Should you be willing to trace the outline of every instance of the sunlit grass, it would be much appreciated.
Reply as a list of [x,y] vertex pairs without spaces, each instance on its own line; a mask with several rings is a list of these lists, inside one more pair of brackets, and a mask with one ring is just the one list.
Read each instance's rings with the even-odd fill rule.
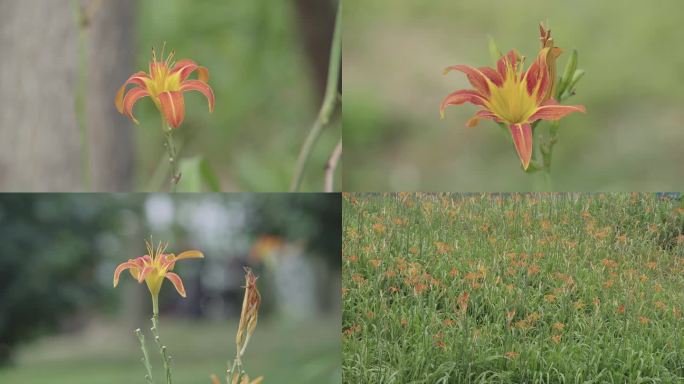
[[343,299],[343,382],[404,383],[465,383],[654,382],[671,383],[684,381],[684,211],[677,209],[678,202],[648,194],[590,195],[351,195],[344,200]]
[[[20,352],[16,366],[0,369],[0,383],[55,383],[86,384],[144,383],[144,370],[137,341],[131,330],[104,322],[93,327],[83,333],[46,338],[25,347]],[[284,383],[340,383],[340,346],[337,319],[321,319],[317,322],[298,323],[291,321],[270,319],[261,322],[245,356],[247,369],[265,376],[265,382]],[[189,322],[166,319],[162,324],[164,340],[172,354],[174,383],[209,383],[209,375],[214,372],[221,377],[225,375],[226,365],[235,355],[235,336],[236,325],[219,322]],[[149,344],[151,340],[147,342],[151,360],[161,369],[160,357]],[[163,376],[162,369],[154,370],[158,383]]]

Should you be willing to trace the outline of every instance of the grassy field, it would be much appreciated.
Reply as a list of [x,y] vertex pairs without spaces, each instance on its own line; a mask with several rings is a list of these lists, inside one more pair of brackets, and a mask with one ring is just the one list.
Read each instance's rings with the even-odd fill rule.
[[663,199],[652,194],[509,195],[345,194],[343,212],[343,382],[351,383],[684,383],[684,213],[676,200]]
[[[24,348],[20,352],[16,366],[0,370],[0,383],[57,383],[80,384],[144,383],[144,368],[140,361],[140,350],[138,342],[131,330],[105,322],[98,323],[83,333],[45,338]],[[315,323],[295,323],[279,321],[261,321],[243,359],[246,371],[253,376],[264,375],[266,383],[340,383],[340,345],[338,329],[338,319],[323,319]],[[187,383],[208,384],[210,373],[222,374],[226,368],[226,362],[235,356],[234,336],[237,326],[214,322],[190,322],[161,320],[162,338],[172,354],[174,383],[179,384]],[[147,341],[152,363],[162,366],[151,339]],[[158,384],[163,376],[162,370],[155,370]]]

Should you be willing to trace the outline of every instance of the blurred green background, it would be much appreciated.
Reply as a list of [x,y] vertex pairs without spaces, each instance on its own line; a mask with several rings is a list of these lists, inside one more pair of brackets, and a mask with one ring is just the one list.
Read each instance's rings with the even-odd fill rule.
[[[161,194],[138,195],[92,194],[6,194],[0,197],[0,383],[144,383],[144,373],[138,341],[132,331],[137,328],[149,331],[151,311],[149,291],[124,272],[117,288],[112,287],[113,272],[117,264],[145,254],[144,241],[150,237],[170,243],[167,252],[178,253],[191,249],[201,249],[206,258],[180,261],[173,270],[183,278],[188,298],[182,299],[167,281],[162,287],[160,299],[160,333],[173,358],[174,383],[208,383],[210,373],[222,374],[235,355],[235,335],[244,293],[244,265],[254,268],[262,298],[258,326],[243,357],[244,367],[252,377],[264,375],[267,382],[290,383],[340,383],[340,295],[341,203],[339,194],[198,194],[173,196]],[[147,331],[148,347],[153,364],[161,368],[159,356]],[[164,375],[156,369],[157,381]]]
[[[299,7],[307,6],[307,0],[275,1],[262,0],[248,1],[229,0],[224,1],[147,0],[136,2],[137,64],[132,70],[146,70],[153,45],[159,47],[166,41],[167,49],[175,49],[177,59],[189,57],[210,70],[210,82],[217,98],[214,114],[208,114],[205,97],[195,91],[186,94],[186,120],[176,132],[177,139],[183,143],[182,158],[202,154],[219,174],[223,191],[284,191],[288,189],[297,155],[322,102],[319,84],[325,81],[326,73],[317,73],[316,61],[323,57],[326,69],[337,1],[329,0],[319,1],[327,12],[302,14]],[[149,188],[150,179],[161,161],[165,161],[158,112],[149,100],[144,100],[135,107],[141,125],[136,127],[138,166],[137,171],[138,189],[155,191],[159,188]],[[341,122],[335,121],[324,132],[314,151],[301,189],[319,191],[323,189],[323,167],[341,134]],[[314,47],[306,46],[311,35],[326,42]]]
[[577,94],[565,103],[586,105],[587,115],[574,114],[562,120],[559,141],[555,148],[552,173],[554,189],[574,191],[634,191],[679,190],[684,189],[684,112],[682,108],[684,100],[684,50],[680,49],[684,36],[684,28],[681,23],[682,1],[672,0],[653,2],[579,0],[570,2],[533,0],[524,2],[486,0],[477,2],[385,0],[348,0],[343,11],[344,47],[343,53],[344,91],[343,123],[346,154],[343,178],[345,190],[446,191],[528,191],[535,188],[535,177],[523,173],[512,143],[493,122],[483,121],[473,129],[465,128],[465,122],[478,109],[471,105],[449,107],[444,120],[439,119],[439,103],[449,92],[470,87],[463,75],[455,72],[443,77],[442,69],[450,65],[491,66],[487,36],[491,34],[502,51],[517,49],[530,60],[539,50],[538,22],[543,21],[551,28],[556,44],[566,50],[558,62],[561,72],[573,47],[579,49],[579,66],[587,72],[577,87]]

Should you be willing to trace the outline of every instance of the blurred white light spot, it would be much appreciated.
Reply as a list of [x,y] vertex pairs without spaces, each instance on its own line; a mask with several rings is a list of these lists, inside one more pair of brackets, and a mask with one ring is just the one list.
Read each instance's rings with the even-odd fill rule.
[[171,226],[174,216],[174,205],[172,200],[169,196],[161,194],[151,194],[145,202],[145,211],[147,220],[153,230],[158,231],[164,230]]

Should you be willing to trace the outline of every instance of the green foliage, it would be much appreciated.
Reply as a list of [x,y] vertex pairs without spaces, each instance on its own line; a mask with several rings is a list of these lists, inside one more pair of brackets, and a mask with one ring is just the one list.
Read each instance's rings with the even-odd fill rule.
[[181,178],[179,182],[177,192],[202,192],[205,188],[212,192],[220,192],[220,184],[209,163],[201,156],[195,156],[190,158],[182,159],[179,167]]
[[355,194],[343,201],[343,378],[344,382],[425,383],[498,383],[651,382],[674,383],[684,381],[684,278],[684,215],[676,200],[652,194],[472,195],[427,194],[371,195]]
[[0,364],[8,362],[14,347],[21,342],[43,334],[61,325],[69,327],[59,320],[79,309],[91,304],[103,294],[95,280],[95,269],[100,259],[95,247],[96,236],[111,220],[111,200],[98,200],[88,196],[65,195],[61,196],[53,195],[48,198],[43,195],[18,194],[3,196],[0,200],[0,288]]

